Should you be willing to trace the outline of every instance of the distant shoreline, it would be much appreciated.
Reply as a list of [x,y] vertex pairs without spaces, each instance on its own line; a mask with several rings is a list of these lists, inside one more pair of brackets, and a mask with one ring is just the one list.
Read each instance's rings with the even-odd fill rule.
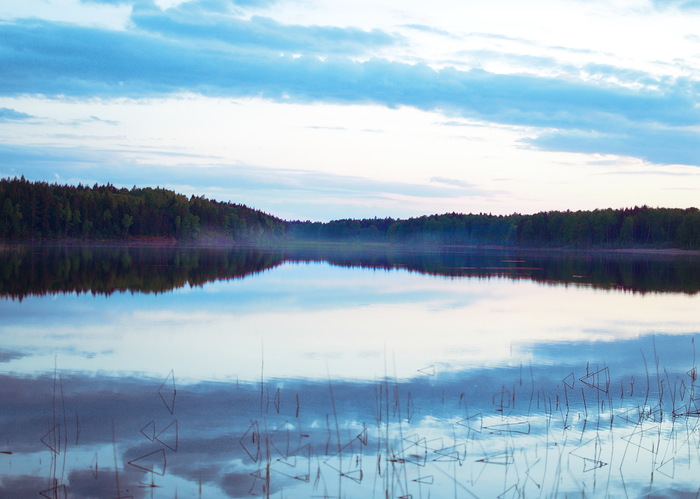
[[626,252],[688,255],[687,250],[700,251],[700,211],[696,208],[652,208],[645,206],[587,211],[551,211],[525,215],[514,213],[510,215],[447,213],[400,219],[389,218],[341,219],[327,222],[287,221],[243,205],[181,194],[162,188],[117,188],[110,184],[92,187],[51,184],[15,179],[0,179],[0,240],[12,244],[110,245],[131,246],[244,246],[284,248],[359,248],[401,247],[408,250],[431,251],[456,248],[484,251],[490,249],[514,251],[622,251]]

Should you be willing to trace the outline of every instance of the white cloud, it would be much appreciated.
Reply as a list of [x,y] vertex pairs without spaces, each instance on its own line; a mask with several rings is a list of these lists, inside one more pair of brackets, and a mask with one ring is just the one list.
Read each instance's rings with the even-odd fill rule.
[[0,2],[0,18],[5,22],[17,19],[40,19],[50,21],[111,29],[125,29],[128,23],[131,12],[131,6],[126,3],[115,3],[111,5],[106,3],[83,3],[79,0],[21,0],[23,1],[5,2]]
[[[173,187],[191,187],[293,217],[328,218],[346,208],[349,216],[391,216],[444,211],[527,212],[550,209],[577,209],[636,204],[694,205],[686,189],[698,186],[694,168],[668,165],[698,164],[700,63],[694,33],[699,14],[685,5],[664,6],[637,1],[621,3],[541,0],[533,4],[503,0],[479,5],[439,0],[430,4],[365,1],[324,3],[253,0],[226,2],[197,0],[161,2],[158,6],[135,0],[47,0],[39,10],[37,0],[2,6],[6,75],[0,81],[0,108],[6,109],[0,131],[6,162],[1,173],[110,181],[109,173],[127,181],[136,171],[141,182],[163,185],[162,174],[168,167],[177,172]],[[217,181],[207,185],[196,176],[205,170]],[[602,157],[618,165],[608,172],[597,160]],[[660,173],[682,169],[684,178]],[[242,180],[249,190],[229,187]]]

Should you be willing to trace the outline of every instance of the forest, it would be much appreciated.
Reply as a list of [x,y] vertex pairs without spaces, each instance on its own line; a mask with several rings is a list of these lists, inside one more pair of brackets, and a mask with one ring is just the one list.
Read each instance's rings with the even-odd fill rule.
[[507,215],[446,213],[406,219],[383,218],[334,220],[329,222],[287,221],[240,204],[211,200],[201,196],[187,196],[162,188],[118,188],[112,185],[76,186],[32,182],[22,178],[0,179],[0,241],[73,239],[86,240],[141,240],[147,238],[166,238],[178,241],[217,241],[235,244],[281,244],[303,241],[394,243],[416,246],[458,245],[481,246],[584,248],[663,248],[700,249],[700,211],[696,208],[654,208],[643,206],[619,209],[600,209],[589,211],[551,211],[525,215],[517,213]]
[[162,188],[117,188],[112,185],[74,186],[27,181],[23,178],[0,179],[0,239],[8,240],[31,239],[64,239],[71,238],[87,240],[145,238],[170,238],[178,240],[192,240],[208,233],[220,234],[233,238],[238,242],[250,242],[284,233],[285,225],[282,220],[242,205],[213,201],[203,197],[187,196]]
[[300,222],[287,223],[287,235],[295,239],[383,241],[417,245],[462,245],[479,246],[490,245],[524,247],[590,248],[667,248],[700,249],[700,211],[696,208],[678,209],[641,207],[620,209],[607,209],[588,211],[552,211],[526,215],[459,214],[455,213],[425,216],[403,220],[383,219],[339,220],[326,223]]

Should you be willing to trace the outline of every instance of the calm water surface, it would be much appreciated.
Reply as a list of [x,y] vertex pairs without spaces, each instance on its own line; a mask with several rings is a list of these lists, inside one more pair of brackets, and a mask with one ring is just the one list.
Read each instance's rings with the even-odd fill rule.
[[378,253],[266,252],[243,250],[30,247],[0,251],[0,497],[99,498],[251,497],[418,498],[455,497],[695,497],[699,491],[700,436],[695,337],[700,331],[700,261],[691,257],[571,256],[531,253]]

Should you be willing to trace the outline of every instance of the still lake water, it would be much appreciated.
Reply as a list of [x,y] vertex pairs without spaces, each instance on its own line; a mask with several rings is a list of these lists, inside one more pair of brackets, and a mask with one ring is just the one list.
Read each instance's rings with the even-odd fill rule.
[[474,253],[340,253],[170,248],[24,248],[0,251],[0,497],[97,498],[163,498],[316,497],[341,498],[696,497],[700,489],[700,399],[695,336],[700,332],[700,258],[689,257],[488,252]]

